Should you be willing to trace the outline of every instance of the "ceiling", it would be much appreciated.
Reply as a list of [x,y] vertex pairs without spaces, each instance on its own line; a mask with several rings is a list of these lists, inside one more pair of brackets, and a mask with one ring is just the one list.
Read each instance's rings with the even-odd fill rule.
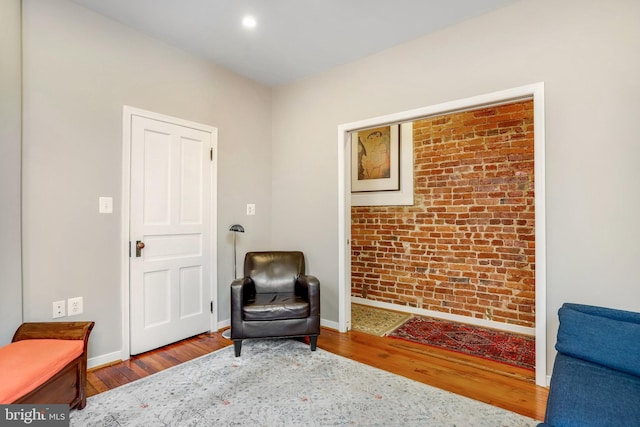
[[[286,84],[355,60],[501,7],[517,0],[107,0],[72,0],[77,3],[163,41],[223,66],[249,78],[269,86]],[[254,28],[244,28],[241,21],[245,15],[252,15],[258,23]]]

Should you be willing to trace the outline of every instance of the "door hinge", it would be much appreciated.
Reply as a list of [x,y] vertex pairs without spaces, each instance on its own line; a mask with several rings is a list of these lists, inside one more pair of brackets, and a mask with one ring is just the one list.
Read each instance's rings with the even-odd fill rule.
[[129,246],[129,257],[131,257],[131,242],[130,240],[128,244]]
[[210,301],[210,310],[213,315],[213,301]]
[[213,148],[210,148],[210,160],[213,161]]

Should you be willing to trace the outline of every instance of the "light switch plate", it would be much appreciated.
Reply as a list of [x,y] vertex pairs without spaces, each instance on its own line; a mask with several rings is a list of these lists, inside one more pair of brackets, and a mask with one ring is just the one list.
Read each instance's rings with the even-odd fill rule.
[[99,213],[112,213],[113,211],[113,201],[112,197],[99,197]]

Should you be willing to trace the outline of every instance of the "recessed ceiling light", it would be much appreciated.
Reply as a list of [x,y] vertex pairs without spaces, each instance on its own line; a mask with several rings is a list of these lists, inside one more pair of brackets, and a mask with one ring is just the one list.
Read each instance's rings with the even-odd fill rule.
[[242,21],[243,25],[248,28],[252,28],[256,26],[257,24],[256,20],[254,17],[250,16],[245,16]]

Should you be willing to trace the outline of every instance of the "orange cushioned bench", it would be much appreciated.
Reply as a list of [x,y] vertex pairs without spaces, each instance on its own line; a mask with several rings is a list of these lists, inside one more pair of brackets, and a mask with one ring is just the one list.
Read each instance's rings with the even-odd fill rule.
[[41,323],[25,323],[18,328],[11,343],[0,348],[0,404],[21,403],[60,404],[66,403],[71,408],[76,407],[81,410],[86,404],[87,347],[89,335],[95,322],[43,322]]

